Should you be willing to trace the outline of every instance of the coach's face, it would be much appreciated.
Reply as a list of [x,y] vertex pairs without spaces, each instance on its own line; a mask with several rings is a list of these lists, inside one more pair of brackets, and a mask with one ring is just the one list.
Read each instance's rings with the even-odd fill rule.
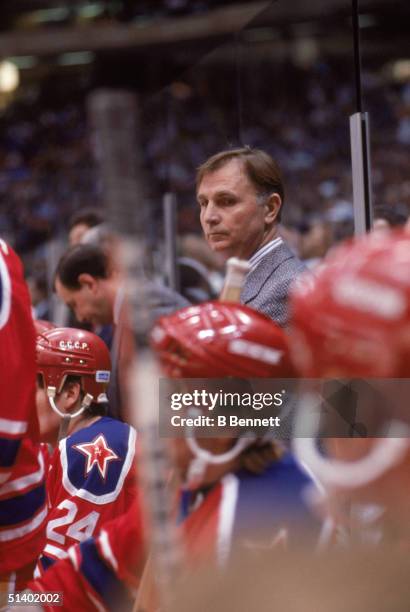
[[197,189],[197,198],[200,208],[200,220],[204,234],[209,245],[213,251],[220,252],[227,258],[232,256],[247,259],[262,246],[274,237],[276,224],[275,220],[281,204],[280,196],[276,194],[267,197],[261,201],[254,186],[249,179],[241,161],[233,159],[217,170],[205,174]]
[[74,313],[79,322],[88,323],[95,325],[103,325],[112,323],[112,318],[113,314],[111,305],[105,294],[103,281],[88,274],[81,274],[78,279],[80,284],[79,289],[71,289],[62,284],[57,276],[55,283],[55,289],[58,296]]

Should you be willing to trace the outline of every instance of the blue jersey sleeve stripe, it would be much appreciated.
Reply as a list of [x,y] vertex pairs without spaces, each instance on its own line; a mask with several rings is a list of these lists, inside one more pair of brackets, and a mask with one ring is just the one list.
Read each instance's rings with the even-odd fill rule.
[[45,488],[44,484],[42,484],[25,494],[0,501],[0,526],[3,527],[17,524],[31,519],[38,510],[44,505],[46,498]]
[[16,457],[20,447],[21,440],[17,439],[12,440],[12,439],[0,437],[0,467],[7,468],[13,466],[15,462]]
[[56,562],[56,560],[52,558],[45,555],[41,555],[39,559],[39,565],[41,565],[43,571],[45,571],[50,567]]
[[[93,588],[109,607],[110,602],[114,604],[128,599],[128,593],[126,588],[111,569],[103,562],[98,553],[96,543],[93,537],[80,544],[81,554],[81,559],[80,570],[90,584]],[[121,606],[116,609],[122,609]]]

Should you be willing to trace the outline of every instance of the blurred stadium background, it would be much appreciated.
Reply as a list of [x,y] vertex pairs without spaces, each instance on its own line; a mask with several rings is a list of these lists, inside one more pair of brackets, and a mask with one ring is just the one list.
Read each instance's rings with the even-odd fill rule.
[[[149,209],[152,213],[148,234],[153,250],[159,250],[163,233],[162,202],[165,193],[174,193],[178,204],[178,236],[200,232],[194,186],[195,167],[217,150],[241,143],[266,149],[278,160],[285,173],[286,197],[283,228],[304,259],[320,257],[331,244],[352,233],[353,221],[349,126],[348,117],[356,110],[350,0],[279,0],[274,2],[227,0],[70,0],[15,0],[3,3],[0,36],[0,233],[23,257],[28,275],[41,285],[39,301],[49,298],[51,278],[58,256],[66,244],[69,217],[75,212],[89,206],[103,206],[102,181],[98,164],[98,141],[92,136],[86,103],[90,93],[99,88],[127,89],[138,93],[141,119],[137,141],[142,152]],[[373,204],[405,217],[410,213],[409,147],[410,141],[410,41],[408,33],[410,6],[407,0],[361,0],[360,5],[364,109],[370,113]]]

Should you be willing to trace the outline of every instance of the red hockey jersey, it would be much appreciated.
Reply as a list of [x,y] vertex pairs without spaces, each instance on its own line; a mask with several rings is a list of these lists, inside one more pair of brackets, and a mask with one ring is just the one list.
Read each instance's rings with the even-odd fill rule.
[[53,455],[47,483],[49,511],[46,533],[46,543],[37,567],[36,575],[41,574],[58,559],[66,558],[68,550],[72,545],[83,541],[97,533],[106,522],[126,511],[136,496],[136,485],[134,461],[136,432],[132,427],[120,421],[106,417],[101,417],[61,441]]
[[47,455],[40,445],[37,415],[35,405],[35,384],[36,372],[35,349],[35,334],[31,311],[31,304],[20,260],[10,247],[0,240],[0,369],[1,373],[0,388],[0,574],[18,570],[37,557],[43,546],[44,529],[47,511],[46,505],[45,482]]
[[[100,611],[111,609],[131,609],[130,601],[133,597],[133,590],[138,587],[138,578],[142,572],[145,556],[142,520],[138,498],[136,498],[126,513],[105,524],[98,535],[70,548],[68,552],[68,557],[57,562],[38,579],[28,585],[35,592],[56,591],[63,594],[61,604],[58,608],[61,612],[79,610],[83,612]],[[44,606],[45,610],[57,609],[50,606]]]
[[[302,537],[307,536],[307,544],[316,547],[322,534],[322,524],[313,516],[304,496],[307,488],[313,486],[312,480],[295,461],[290,454],[271,464],[261,475],[255,475],[243,470],[234,474],[229,473],[207,492],[199,506],[189,509],[191,492],[181,495],[181,526],[185,548],[190,567],[212,557],[217,564],[223,566],[235,548],[260,549],[297,545]],[[58,563],[39,580],[28,585],[35,591],[64,591],[63,610],[70,610],[76,605],[85,610],[111,610],[122,609],[118,602],[126,601],[139,579],[137,563],[142,556],[141,522],[136,507],[128,514],[107,524],[98,536],[70,549],[69,559]],[[156,609],[149,597],[156,593],[148,593],[148,603],[144,601],[145,609]]]

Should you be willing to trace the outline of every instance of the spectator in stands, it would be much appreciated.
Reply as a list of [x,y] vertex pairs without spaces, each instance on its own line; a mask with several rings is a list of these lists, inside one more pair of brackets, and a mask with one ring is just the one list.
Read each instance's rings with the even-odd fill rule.
[[225,258],[233,256],[249,260],[251,267],[241,294],[241,302],[250,306],[264,313],[282,326],[286,326],[288,319],[287,297],[291,284],[303,269],[303,265],[287,246],[279,234],[278,229],[284,197],[284,190],[280,169],[274,160],[264,151],[247,147],[219,152],[199,167],[197,174],[197,198],[200,209],[200,220],[205,237],[213,251],[223,254]]
[[50,304],[48,298],[48,290],[47,281],[44,276],[33,275],[26,280],[29,288],[33,310],[33,315],[35,319],[50,320]]
[[380,231],[397,227],[404,226],[407,220],[408,214],[404,207],[398,206],[377,206],[374,211],[373,230]]
[[329,223],[325,220],[319,218],[312,221],[306,233],[302,236],[301,247],[301,257],[308,268],[314,268],[322,259],[326,254],[332,243],[332,229]]
[[180,239],[180,257],[178,257],[177,262],[179,277],[179,283],[181,294],[192,303],[198,303],[217,298],[222,289],[224,281],[224,261],[218,254],[211,251],[203,236],[192,234],[187,234]]
[[75,213],[71,218],[69,224],[69,232],[68,239],[70,246],[72,246],[81,243],[84,236],[90,229],[104,223],[104,218],[98,210],[93,208],[88,208]]

